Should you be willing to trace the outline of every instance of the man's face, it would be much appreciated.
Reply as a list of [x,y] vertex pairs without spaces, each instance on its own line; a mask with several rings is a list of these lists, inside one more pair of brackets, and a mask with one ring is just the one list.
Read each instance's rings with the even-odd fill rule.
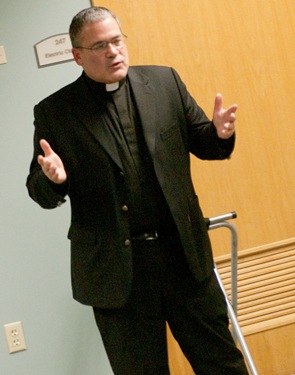
[[[86,74],[92,79],[98,82],[107,83],[114,83],[124,78],[127,74],[129,61],[127,48],[125,44],[119,48],[111,44],[108,44],[105,50],[98,53],[93,50],[78,48],[73,48],[72,52],[75,60],[78,65],[82,66]],[[114,40],[122,35],[119,26],[113,17],[110,17],[102,21],[90,23],[85,25],[79,37],[79,46],[91,48],[97,46],[99,42],[110,41]]]

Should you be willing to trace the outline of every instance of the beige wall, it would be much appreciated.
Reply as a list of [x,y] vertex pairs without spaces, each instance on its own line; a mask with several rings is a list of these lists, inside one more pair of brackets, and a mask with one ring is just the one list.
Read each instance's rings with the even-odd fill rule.
[[[295,234],[295,126],[294,122],[295,86],[295,0],[228,0],[223,2],[219,0],[172,0],[143,0],[139,1],[125,0],[100,0],[92,3],[110,8],[119,15],[124,31],[127,35],[131,64],[162,64],[172,66],[177,69],[191,93],[210,117],[212,112],[215,94],[220,91],[224,97],[224,106],[238,102],[237,138],[236,149],[230,161],[206,162],[192,159],[193,180],[205,215],[209,217],[235,210],[238,214],[235,224],[238,230],[240,251],[292,238]],[[215,257],[229,253],[229,234],[225,231],[210,232]],[[261,374],[288,375],[286,362],[280,373],[261,370]],[[295,372],[294,356],[289,362]],[[272,362],[272,354],[268,360]]]

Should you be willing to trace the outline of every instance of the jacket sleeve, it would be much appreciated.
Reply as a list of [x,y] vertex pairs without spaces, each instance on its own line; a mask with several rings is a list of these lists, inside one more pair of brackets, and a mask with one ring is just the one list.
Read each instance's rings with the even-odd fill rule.
[[55,184],[48,179],[43,172],[37,160],[38,155],[43,154],[40,144],[40,139],[46,139],[52,147],[54,143],[53,138],[48,128],[45,124],[43,113],[40,107],[36,106],[34,110],[35,117],[34,126],[35,124],[34,141],[34,151],[33,158],[30,165],[30,172],[27,178],[26,184],[28,191],[30,197],[42,207],[47,209],[51,209],[59,206],[66,201],[64,197],[67,193],[67,181],[63,184]]
[[191,96],[176,71],[172,69],[182,100],[186,121],[185,128],[186,126],[185,132],[187,136],[189,151],[197,157],[204,160],[220,160],[229,158],[234,148],[235,140],[235,134],[227,140],[218,137],[215,126],[212,121],[210,121],[202,109]]

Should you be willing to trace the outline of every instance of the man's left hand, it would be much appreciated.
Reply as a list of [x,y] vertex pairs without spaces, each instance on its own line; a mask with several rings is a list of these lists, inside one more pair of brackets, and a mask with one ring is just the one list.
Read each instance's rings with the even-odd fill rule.
[[216,128],[218,137],[225,139],[229,138],[234,134],[235,130],[235,123],[236,117],[235,113],[238,107],[237,104],[232,104],[229,108],[225,109],[222,106],[222,94],[217,94],[215,99],[215,103],[213,115],[213,122]]

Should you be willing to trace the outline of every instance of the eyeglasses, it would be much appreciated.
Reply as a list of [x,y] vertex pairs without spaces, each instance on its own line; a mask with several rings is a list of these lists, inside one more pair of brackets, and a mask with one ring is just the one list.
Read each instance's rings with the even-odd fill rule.
[[124,47],[125,45],[125,40],[127,37],[127,36],[123,34],[121,35],[116,37],[109,41],[102,41],[98,42],[92,47],[87,47],[77,46],[74,48],[80,49],[84,49],[89,50],[93,52],[97,55],[99,55],[105,51],[107,50],[109,44],[118,49],[120,49]]

